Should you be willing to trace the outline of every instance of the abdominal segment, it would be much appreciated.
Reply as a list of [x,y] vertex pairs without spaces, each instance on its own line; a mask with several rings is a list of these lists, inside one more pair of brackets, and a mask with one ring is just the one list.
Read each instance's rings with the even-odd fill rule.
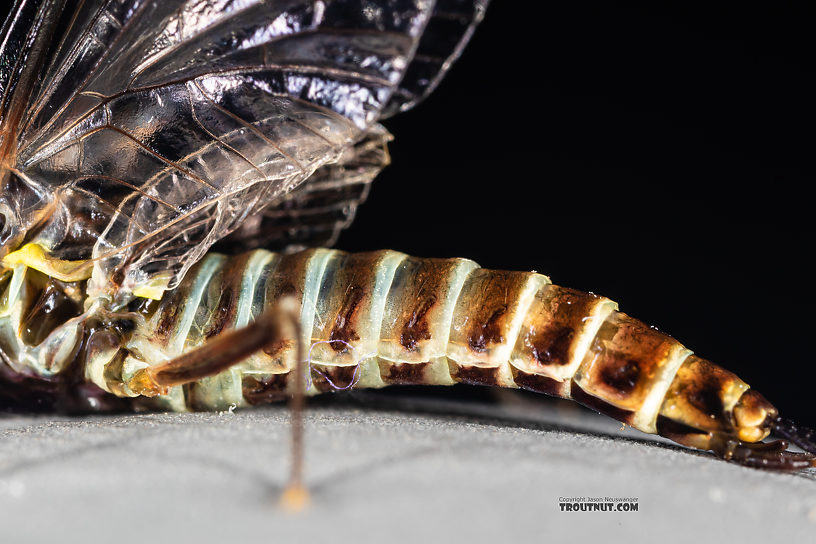
[[674,339],[618,311],[615,303],[603,297],[553,285],[547,277],[536,273],[488,270],[467,259],[421,259],[390,251],[350,254],[335,250],[313,249],[287,256],[259,250],[228,258],[217,254],[208,255],[190,271],[178,289],[140,310],[137,326],[118,351],[86,359],[86,375],[101,388],[119,395],[133,395],[123,385],[138,369],[163,362],[202,345],[220,332],[242,327],[275,305],[283,297],[293,297],[299,302],[301,338],[278,341],[219,375],[179,387],[154,400],[161,408],[209,410],[279,401],[290,394],[298,339],[308,359],[308,394],[401,384],[446,385],[461,383],[520,388],[574,400],[646,432],[656,433],[658,417],[699,429],[730,430],[732,409],[747,386],[734,375],[695,356]]

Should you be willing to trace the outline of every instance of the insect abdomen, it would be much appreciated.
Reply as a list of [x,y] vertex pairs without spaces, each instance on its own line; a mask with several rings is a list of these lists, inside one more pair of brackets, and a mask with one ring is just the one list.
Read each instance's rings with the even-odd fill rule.
[[[381,387],[393,384],[451,385],[457,382],[522,388],[575,400],[646,432],[656,433],[659,416],[700,429],[727,425],[732,409],[747,386],[734,375],[694,356],[674,339],[618,311],[615,303],[601,296],[552,285],[547,277],[534,273],[486,270],[465,259],[421,259],[390,251],[354,254],[317,248],[288,256],[258,250],[231,258],[210,254],[190,272],[179,289],[166,296],[124,348],[128,351],[118,382],[140,367],[161,362],[200,345],[223,330],[244,326],[284,296],[293,296],[301,302],[302,343],[310,348],[311,394],[352,387]],[[275,345],[224,373],[172,391],[163,406],[176,409],[223,409],[232,404],[255,404],[283,398],[288,391],[294,344]]]

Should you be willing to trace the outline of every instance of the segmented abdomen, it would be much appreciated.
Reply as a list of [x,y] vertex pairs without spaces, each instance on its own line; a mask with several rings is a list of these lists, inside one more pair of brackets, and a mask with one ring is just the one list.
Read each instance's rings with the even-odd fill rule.
[[[260,250],[229,258],[212,253],[194,267],[177,290],[142,311],[146,317],[116,358],[100,357],[88,361],[87,375],[104,388],[122,394],[122,380],[143,366],[162,362],[200,345],[225,330],[244,326],[287,294],[301,301],[302,343],[310,348],[311,394],[353,387],[380,387],[392,384],[450,385],[457,382],[522,388],[576,400],[644,431],[654,433],[659,415],[690,425],[729,412],[748,386],[732,374],[696,356],[670,337],[618,311],[615,303],[601,296],[552,285],[547,277],[534,273],[486,270],[465,259],[419,259],[392,251],[352,254],[322,248],[283,256]],[[257,404],[285,397],[295,350],[293,343],[282,342],[217,376],[174,389],[162,401],[167,408],[224,409],[230,405]]]

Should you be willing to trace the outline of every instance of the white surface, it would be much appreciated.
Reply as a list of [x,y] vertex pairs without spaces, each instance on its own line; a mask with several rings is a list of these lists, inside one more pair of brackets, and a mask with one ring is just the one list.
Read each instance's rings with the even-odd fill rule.
[[[419,542],[424,541],[499,542],[611,542],[756,542],[763,538],[811,541],[816,529],[816,485],[813,472],[790,475],[746,469],[664,443],[649,441],[647,436],[582,409],[551,401],[532,402],[525,396],[501,407],[433,399],[412,401],[407,411],[399,400],[363,397],[363,402],[324,401],[310,409],[307,436],[307,478],[312,494],[311,508],[299,515],[284,514],[276,505],[289,465],[288,414],[283,406],[213,414],[153,414],[77,418],[18,416],[0,416],[0,542],[282,542]],[[638,497],[638,512],[560,512],[558,498],[578,496]]]

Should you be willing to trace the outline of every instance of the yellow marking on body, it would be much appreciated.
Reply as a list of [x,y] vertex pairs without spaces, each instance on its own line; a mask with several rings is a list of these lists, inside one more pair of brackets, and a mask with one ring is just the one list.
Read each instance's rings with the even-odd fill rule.
[[154,300],[161,300],[164,293],[168,288],[171,277],[165,274],[152,278],[145,284],[137,286],[133,290],[133,295]]
[[92,273],[92,262],[88,260],[71,261],[54,258],[39,244],[29,243],[18,250],[8,254],[3,259],[3,264],[10,267],[18,264],[22,264],[28,267],[39,271],[49,276],[65,282],[74,282],[89,279]]

